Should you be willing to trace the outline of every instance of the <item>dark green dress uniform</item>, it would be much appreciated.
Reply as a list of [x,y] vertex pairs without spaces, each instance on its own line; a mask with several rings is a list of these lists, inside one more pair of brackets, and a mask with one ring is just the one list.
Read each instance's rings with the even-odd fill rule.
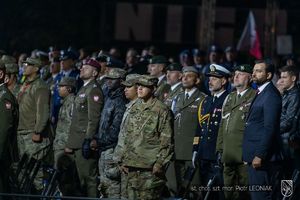
[[9,91],[3,82],[0,86],[0,191],[1,193],[5,192],[9,192],[8,187],[7,189],[8,183],[8,173],[10,165],[12,162],[16,161],[17,157],[17,142],[16,138],[17,134],[18,118],[19,114],[18,113],[18,105],[16,99],[10,91]]
[[[97,165],[97,156],[91,157],[88,159],[83,158],[81,149],[84,139],[92,139],[97,130],[103,105],[103,96],[102,91],[96,80],[92,80],[81,88],[75,97],[75,101],[73,111],[73,115],[71,123],[69,137],[67,142],[66,147],[73,149],[75,151],[74,156],[79,176],[81,186],[87,189],[87,195],[90,197],[96,197],[97,193],[96,187]],[[97,154],[97,152],[94,153]]]
[[166,98],[168,94],[170,89],[170,85],[167,82],[166,76],[164,76],[158,83],[157,88],[155,92],[155,95],[159,100],[164,101]]
[[[191,156],[193,139],[197,126],[197,117],[198,107],[200,103],[206,96],[195,87],[195,90],[190,97],[187,98],[185,92],[180,93],[175,99],[174,105],[173,103],[175,120],[174,123],[174,133],[175,155],[173,161],[170,166],[168,170],[167,176],[168,180],[168,186],[171,191],[178,193],[182,189],[184,180],[184,175],[188,167],[192,165],[191,161],[192,157]],[[175,174],[170,172],[172,169],[174,167]],[[176,184],[177,186],[173,185]]]
[[[222,153],[222,163],[224,163],[224,185],[230,187],[234,187],[238,185],[243,186],[248,185],[247,174],[247,166],[243,164],[242,157],[242,146],[244,130],[247,114],[249,110],[251,103],[255,96],[256,92],[252,88],[248,88],[243,94],[240,98],[237,91],[231,92],[225,100],[222,111],[222,118],[218,135],[217,142],[216,151]],[[237,191],[224,190],[226,199],[247,199],[246,193],[240,193]]]
[[181,93],[184,92],[184,88],[183,88],[181,83],[179,82],[176,86],[176,87],[172,89],[172,88],[171,86],[168,94],[165,100],[164,101],[165,104],[174,111],[174,108],[172,108],[172,103],[176,96]]

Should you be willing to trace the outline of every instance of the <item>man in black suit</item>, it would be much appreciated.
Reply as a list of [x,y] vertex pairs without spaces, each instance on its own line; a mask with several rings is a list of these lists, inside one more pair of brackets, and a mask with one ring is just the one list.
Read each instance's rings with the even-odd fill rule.
[[[271,185],[270,180],[271,170],[273,169],[274,163],[280,160],[280,133],[279,135],[280,127],[281,106],[282,102],[280,94],[271,81],[274,74],[275,68],[271,61],[271,60],[266,59],[264,60],[260,60],[255,63],[252,76],[254,83],[256,83],[258,87],[257,95],[254,99],[250,108],[246,123],[243,145],[243,160],[248,163],[249,187],[252,200],[264,200],[271,199],[271,192],[267,186]],[[264,187],[257,187],[262,186]]]

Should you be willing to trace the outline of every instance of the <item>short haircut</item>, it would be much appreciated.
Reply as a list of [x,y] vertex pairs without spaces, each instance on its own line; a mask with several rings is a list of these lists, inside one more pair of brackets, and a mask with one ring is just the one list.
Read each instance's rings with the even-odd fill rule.
[[293,65],[289,66],[284,66],[278,71],[283,72],[289,72],[287,73],[291,76],[295,76],[296,78],[296,82],[298,79],[299,71],[297,67]]
[[273,62],[270,58],[264,58],[266,59],[255,60],[255,64],[259,64],[264,63],[266,66],[266,72],[269,73],[270,71],[271,75],[271,79],[273,78],[275,71],[275,66]]

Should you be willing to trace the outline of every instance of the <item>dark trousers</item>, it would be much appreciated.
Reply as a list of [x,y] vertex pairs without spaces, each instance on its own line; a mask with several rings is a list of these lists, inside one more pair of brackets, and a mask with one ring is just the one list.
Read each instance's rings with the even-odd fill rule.
[[[217,164],[216,161],[206,160],[200,160],[199,166],[200,180],[201,186],[207,186],[209,182],[213,180],[211,187],[212,190],[210,191],[208,200],[223,200],[224,198],[224,194],[222,190],[223,184],[223,176],[222,169],[216,167]],[[207,192],[205,189],[202,193],[202,194],[204,198]]]
[[252,200],[271,200],[272,193],[272,190],[268,190],[267,188],[263,189],[263,187],[270,186],[271,186],[270,179],[271,179],[270,174],[270,169],[267,168],[255,169],[251,166],[253,165],[248,165],[248,171],[249,189],[251,197]]

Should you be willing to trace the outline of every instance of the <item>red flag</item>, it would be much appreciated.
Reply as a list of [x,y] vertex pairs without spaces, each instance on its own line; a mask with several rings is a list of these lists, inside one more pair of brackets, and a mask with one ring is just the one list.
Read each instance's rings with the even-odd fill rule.
[[237,46],[237,50],[249,50],[250,55],[254,56],[256,59],[260,59],[262,58],[262,54],[260,46],[260,41],[258,33],[256,27],[254,16],[252,12],[250,10],[247,21],[245,26],[241,37],[239,41]]

